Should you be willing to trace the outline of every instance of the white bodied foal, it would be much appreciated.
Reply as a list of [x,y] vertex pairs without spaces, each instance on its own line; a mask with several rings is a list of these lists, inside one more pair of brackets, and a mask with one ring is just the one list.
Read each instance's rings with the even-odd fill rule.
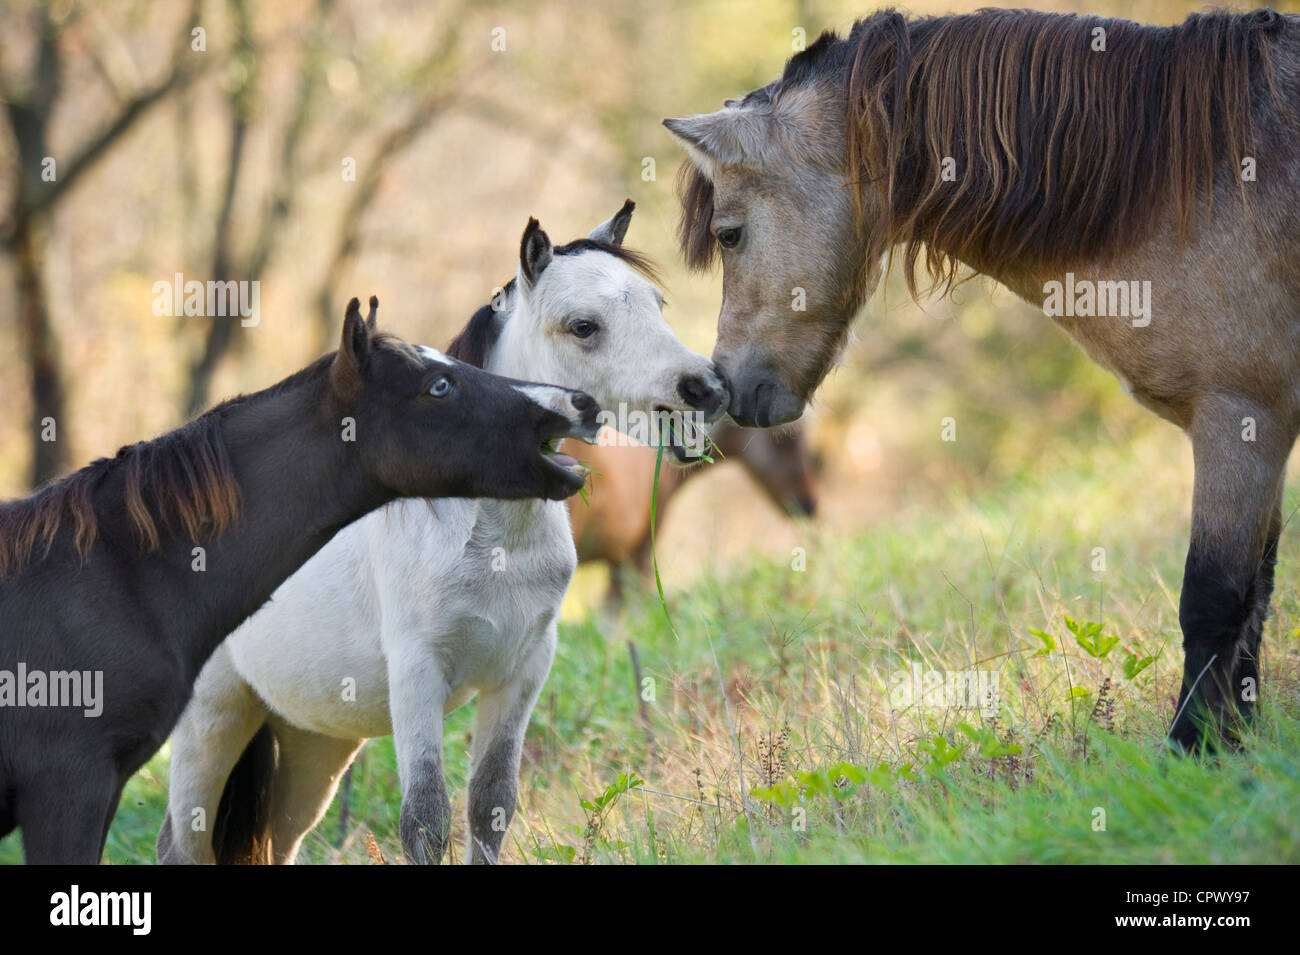
[[[439,862],[450,830],[450,806],[442,771],[443,716],[479,695],[468,799],[469,861],[494,863],[515,804],[522,741],[534,705],[553,661],[558,611],[577,564],[564,502],[444,499],[392,504],[347,527],[276,591],[270,602],[232,634],[206,665],[172,741],[169,807],[158,842],[160,862],[293,861],[303,838],[323,815],[347,766],[365,739],[394,734],[402,791],[400,831],[409,861]],[[708,359],[685,348],[662,318],[660,291],[632,268],[642,260],[620,247],[633,210],[631,201],[586,239],[555,248],[533,220],[524,234],[517,277],[471,320],[448,354],[502,375],[584,389],[607,411],[622,405],[648,414],[663,408],[713,420],[727,407],[727,389]]]

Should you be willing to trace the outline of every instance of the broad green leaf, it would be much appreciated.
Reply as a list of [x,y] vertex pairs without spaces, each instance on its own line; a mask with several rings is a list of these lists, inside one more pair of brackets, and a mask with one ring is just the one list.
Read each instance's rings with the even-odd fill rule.
[[1126,679],[1132,680],[1141,672],[1151,665],[1156,660],[1154,656],[1141,657],[1131,652],[1127,652],[1122,666],[1124,675]]

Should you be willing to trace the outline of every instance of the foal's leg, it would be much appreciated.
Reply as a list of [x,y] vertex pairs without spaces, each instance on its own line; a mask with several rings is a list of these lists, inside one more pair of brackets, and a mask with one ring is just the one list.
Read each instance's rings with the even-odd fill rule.
[[100,861],[109,824],[115,812],[122,788],[116,770],[110,766],[92,769],[82,765],[75,768],[52,765],[43,774],[25,783],[16,800],[16,818],[22,832],[25,857],[28,864],[98,865]]
[[404,854],[409,862],[438,864],[447,845],[451,821],[451,808],[445,785],[442,755],[444,706],[447,698],[446,682],[436,656],[430,647],[408,641],[387,643],[390,707],[402,795],[400,831]]
[[318,824],[332,801],[341,778],[364,741],[360,739],[343,740],[302,729],[276,718],[273,723],[279,747],[279,759],[272,791],[272,845],[275,864],[281,865],[293,864],[305,836]]
[[552,622],[545,635],[524,663],[519,678],[501,689],[479,695],[476,726],[472,745],[468,803],[469,833],[466,859],[472,864],[496,864],[505,832],[515,810],[522,745],[532,711],[551,667],[556,644],[556,624]]
[[249,742],[269,717],[269,709],[236,671],[224,644],[208,659],[195,686],[195,692],[172,735],[167,816],[157,840],[158,861],[163,864],[215,864],[212,829],[227,781]]
[[[1205,400],[1196,412],[1191,430],[1195,464],[1195,482],[1191,541],[1186,564],[1179,615],[1184,636],[1185,666],[1182,690],[1168,737],[1184,750],[1194,750],[1212,738],[1237,716],[1242,687],[1238,679],[1257,675],[1258,642],[1272,577],[1268,556],[1276,528],[1283,473],[1293,438],[1269,411],[1243,399],[1214,396]],[[1253,440],[1243,440],[1244,419],[1254,419]]]

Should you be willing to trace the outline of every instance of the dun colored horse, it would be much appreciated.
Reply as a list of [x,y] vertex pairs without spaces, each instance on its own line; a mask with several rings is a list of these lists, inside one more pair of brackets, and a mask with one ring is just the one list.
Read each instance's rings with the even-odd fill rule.
[[788,62],[780,78],[713,113],[664,122],[689,151],[681,182],[683,251],[694,267],[723,263],[723,298],[714,358],[731,385],[730,415],[743,425],[771,426],[796,419],[840,352],[855,313],[897,255],[914,295],[919,271],[950,290],[963,266],[994,278],[1053,318],[1142,403],[1189,434],[1196,464],[1192,527],[1180,605],[1185,654],[1183,684],[1168,736],[1188,751],[1217,738],[1256,701],[1262,630],[1273,584],[1285,465],[1300,426],[1300,20],[1270,11],[1194,14],[1178,27],[1145,26],[1124,20],[1007,9],[916,20],[887,9],[857,22],[846,38],[828,33]]

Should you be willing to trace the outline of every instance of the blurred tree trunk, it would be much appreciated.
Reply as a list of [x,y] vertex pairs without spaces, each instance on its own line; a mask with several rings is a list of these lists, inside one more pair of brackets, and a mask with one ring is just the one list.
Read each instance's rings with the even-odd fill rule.
[[[402,120],[382,134],[368,161],[358,164],[364,171],[355,184],[341,216],[341,223],[314,294],[321,348],[327,350],[333,347],[341,316],[339,284],[347,274],[359,251],[364,215],[376,196],[388,167],[464,93],[464,88],[474,86],[459,74],[456,50],[462,35],[462,5],[445,12],[442,18],[445,29],[438,43],[415,69],[410,86],[426,92]],[[372,139],[377,137],[367,135],[359,138]]]
[[[242,94],[238,92],[231,96],[232,117],[226,174],[220,208],[217,216],[212,255],[207,278],[218,283],[232,280],[231,216],[244,156],[248,127]],[[207,405],[213,375],[220,360],[229,348],[236,323],[231,317],[208,316],[209,326],[201,354],[191,369],[185,401],[185,417],[192,417]]]
[[62,472],[65,465],[64,444],[58,440],[43,440],[45,418],[53,419],[57,428],[65,427],[64,415],[65,401],[60,368],[57,358],[57,339],[49,317],[45,293],[43,263],[43,241],[37,234],[40,226],[25,214],[16,224],[10,244],[14,257],[17,277],[18,321],[23,352],[29,369],[30,411],[30,432],[33,438],[30,484],[36,488]]
[[57,26],[46,3],[34,9],[37,50],[35,64],[22,89],[0,91],[11,136],[18,159],[18,173],[10,205],[5,211],[0,243],[15,262],[18,324],[24,357],[28,366],[32,447],[31,485],[36,488],[60,474],[66,467],[65,442],[42,440],[44,419],[53,418],[57,431],[64,429],[65,396],[56,333],[49,314],[44,265],[45,233],[54,210],[73,184],[95,165],[151,108],[193,77],[197,70],[181,66],[197,6],[192,4],[169,72],[157,85],[140,91],[125,101],[112,121],[69,158],[49,154],[47,139],[48,125],[60,99],[62,74],[58,45],[61,32],[71,27],[75,18]]
[[25,100],[6,96],[9,124],[18,156],[18,178],[9,214],[9,229],[4,242],[15,264],[18,324],[22,350],[29,370],[30,430],[32,441],[31,485],[39,486],[61,472],[64,462],[63,445],[58,441],[42,441],[42,421],[51,417],[58,427],[63,427],[64,395],[57,355],[57,339],[49,318],[45,288],[42,225],[45,217],[34,211],[35,198],[55,184],[42,181],[48,120],[59,92],[60,73],[57,50],[57,31],[46,9],[40,14],[37,56]]
[[356,184],[341,217],[342,223],[315,294],[316,307],[320,331],[325,341],[324,348],[330,348],[340,325],[341,310],[338,306],[337,284],[349,269],[359,249],[364,213],[374,200],[387,168],[434,120],[452,100],[451,92],[429,96],[403,121],[386,133],[364,167],[366,171]]
[[[259,281],[279,242],[287,218],[295,205],[300,181],[300,147],[324,72],[325,21],[336,0],[321,0],[310,19],[315,24],[302,52],[304,60],[292,107],[281,141],[279,174],[271,188],[271,194],[253,231],[254,237],[246,257],[239,264],[232,227],[233,206],[243,171],[251,108],[259,77],[254,67],[230,96],[231,136],[222,201],[218,213],[208,279],[225,282],[238,276],[247,281]],[[192,367],[185,399],[185,415],[191,418],[210,403],[213,377],[219,364],[236,343],[234,321],[211,315],[201,354]],[[246,0],[232,0],[238,30],[237,55],[248,64],[259,62]]]

